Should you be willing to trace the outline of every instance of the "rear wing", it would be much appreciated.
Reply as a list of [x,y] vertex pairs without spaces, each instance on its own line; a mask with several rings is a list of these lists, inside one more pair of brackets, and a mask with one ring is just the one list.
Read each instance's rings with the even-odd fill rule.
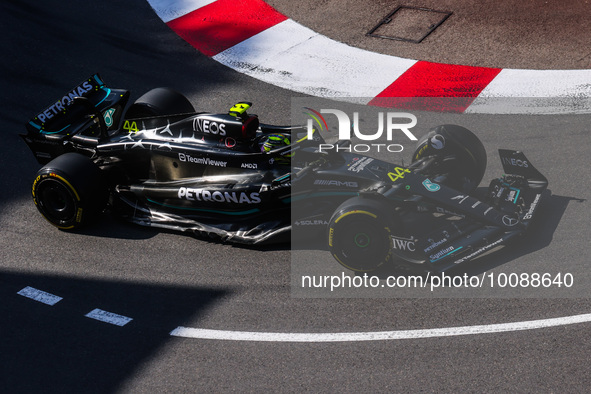
[[119,128],[123,112],[129,97],[129,91],[108,88],[97,73],[66,92],[63,96],[41,111],[26,124],[27,134],[21,135],[39,162],[43,164],[67,151],[65,142],[76,136],[86,144],[96,145],[100,139],[106,138],[111,130],[115,130]]

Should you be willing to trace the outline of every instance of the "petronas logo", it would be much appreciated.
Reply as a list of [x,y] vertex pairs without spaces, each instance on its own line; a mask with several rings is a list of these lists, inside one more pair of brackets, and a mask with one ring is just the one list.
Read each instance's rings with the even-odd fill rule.
[[112,126],[114,122],[113,119],[113,115],[115,111],[116,110],[112,108],[105,111],[103,116],[104,116],[105,123],[107,127],[111,127]]
[[428,179],[425,179],[422,183],[425,188],[429,191],[432,192],[437,192],[439,189],[440,191],[440,185],[437,184],[432,182]]

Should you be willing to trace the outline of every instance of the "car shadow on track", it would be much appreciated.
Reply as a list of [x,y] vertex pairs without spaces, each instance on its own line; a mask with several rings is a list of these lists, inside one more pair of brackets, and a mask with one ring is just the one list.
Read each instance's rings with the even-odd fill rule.
[[[230,290],[212,288],[96,280],[60,276],[34,275],[0,271],[0,295],[3,301],[0,310],[3,317],[0,322],[3,343],[0,361],[3,367],[2,376],[3,386],[11,392],[73,392],[98,393],[115,392],[135,375],[141,367],[155,358],[160,348],[175,340],[168,334],[174,329],[196,318]],[[117,325],[87,317],[88,313],[97,309],[133,319],[124,325]],[[18,294],[25,288],[38,290],[63,298],[52,306]]]
[[177,231],[170,229],[152,227],[135,224],[124,220],[109,212],[103,212],[95,222],[78,230],[68,231],[78,235],[115,239],[138,240],[151,239],[161,233],[176,235],[180,237],[192,237],[198,242],[204,242],[212,244],[224,244],[230,247],[252,250],[269,251],[291,250],[289,233],[275,237],[267,242],[259,244],[243,244],[220,240],[219,236],[212,236],[202,235],[189,231]]
[[139,240],[150,239],[156,236],[159,231],[153,228],[134,225],[117,218],[106,212],[99,216],[95,222],[76,230],[67,230],[67,232],[88,236],[103,238],[134,240]]
[[551,244],[555,232],[568,206],[571,202],[582,203],[587,200],[574,197],[551,195],[543,199],[538,211],[539,215],[535,217],[526,233],[521,237],[510,243],[504,248],[495,253],[491,253],[473,261],[473,262],[457,268],[450,272],[450,274],[459,274],[478,275],[508,263],[522,256],[536,252],[545,248]]
[[[546,195],[539,207],[539,214],[535,217],[526,233],[498,250],[493,250],[478,258],[446,271],[449,276],[462,276],[466,274],[469,276],[477,276],[492,270],[498,267],[506,265],[519,258],[541,250],[549,246],[553,240],[553,236],[568,206],[572,202],[582,203],[586,200],[579,198],[555,195],[551,195],[551,191],[547,190]],[[378,276],[383,276],[394,275],[393,270],[399,275],[401,271],[394,268],[384,270],[387,272],[380,272]]]
[[[570,202],[582,203],[586,200],[580,198],[552,195],[550,190],[547,190],[538,210],[539,214],[534,218],[527,232],[522,236],[514,240],[505,246],[487,253],[475,259],[447,270],[446,274],[453,276],[462,276],[466,273],[469,277],[479,275],[509,263],[521,257],[543,249],[551,244],[555,232]],[[393,276],[422,274],[426,276],[425,271],[414,269],[412,265],[402,263],[384,266],[371,273],[383,279]]]

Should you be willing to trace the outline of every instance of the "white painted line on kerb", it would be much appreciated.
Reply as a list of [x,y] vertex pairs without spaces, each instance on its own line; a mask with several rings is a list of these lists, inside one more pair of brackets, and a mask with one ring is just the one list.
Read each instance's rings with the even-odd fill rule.
[[286,20],[214,56],[213,59],[237,71],[271,84],[302,93],[324,97],[339,97],[366,98],[364,104],[377,95],[398,78],[417,61],[380,54],[359,49],[353,49],[345,44],[331,40],[291,20]]
[[134,319],[124,316],[120,315],[110,312],[99,309],[94,309],[94,310],[85,315],[85,316],[96,320],[115,325],[119,326],[123,326],[130,322],[130,321]]
[[37,289],[32,287],[28,286],[17,292],[17,294],[42,303],[48,305],[52,306],[63,299],[63,298]]
[[[322,35],[288,18],[247,38],[212,56],[214,60],[237,71],[267,83],[297,92],[314,96],[367,104],[395,82],[413,83],[413,77],[405,74],[416,64],[416,60],[381,54],[350,46]],[[514,114],[544,114],[591,113],[591,70],[543,70],[503,69],[479,92],[476,99],[464,110],[469,113]],[[203,16],[207,13],[206,7],[215,0],[147,0],[159,17],[167,24],[200,9]],[[458,89],[465,89],[463,76],[457,75],[446,64],[431,63],[428,71],[423,70],[425,81],[432,77],[449,79],[451,92],[455,82]],[[216,24],[217,13],[227,12],[223,6],[210,8],[213,25],[231,32],[245,26]],[[260,5],[261,1],[242,1],[241,6]],[[257,19],[253,17],[240,22],[251,21],[258,32]],[[267,11],[272,18],[282,14],[272,9]],[[225,37],[224,33],[210,36],[212,40]],[[201,24],[189,19],[188,23],[195,23],[195,29],[200,28]],[[502,100],[517,97],[531,100]]]
[[282,333],[260,332],[229,331],[219,330],[179,327],[171,332],[171,336],[188,338],[241,341],[286,342],[346,342],[369,341],[431,338],[470,335],[510,332],[544,328],[591,322],[591,313],[573,316],[518,322],[496,324],[456,327],[412,330],[369,332],[343,333]]
[[214,2],[216,0],[150,0],[148,1],[154,10],[165,23],[194,11]]

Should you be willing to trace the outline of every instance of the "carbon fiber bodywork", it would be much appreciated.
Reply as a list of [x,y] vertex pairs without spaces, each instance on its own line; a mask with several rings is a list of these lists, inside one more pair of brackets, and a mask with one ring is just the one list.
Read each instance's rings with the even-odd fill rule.
[[[442,271],[487,252],[523,233],[533,217],[548,183],[520,151],[499,150],[506,175],[492,182],[486,196],[475,197],[473,193],[481,180],[486,166],[486,153],[477,137],[466,129],[451,125],[438,126],[420,142],[409,166],[400,166],[350,152],[321,152],[317,147],[325,141],[316,133],[310,138],[307,127],[260,124],[258,118],[247,114],[250,103],[239,103],[226,114],[196,113],[181,98],[182,113],[151,114],[152,108],[139,100],[126,110],[129,92],[107,88],[98,75],[93,75],[31,120],[23,137],[39,162],[46,165],[37,178],[52,180],[52,160],[66,154],[81,155],[98,168],[109,195],[109,208],[133,223],[193,233],[223,241],[251,244],[288,240],[291,231],[318,239],[328,239],[329,249],[338,244],[335,223],[363,209],[385,226],[388,248],[385,261],[394,255],[423,270]],[[262,149],[269,134],[281,134],[291,140],[291,145]],[[54,180],[65,179],[64,193],[78,194],[75,186],[58,174]],[[361,235],[353,233],[354,241],[365,248]],[[353,251],[332,251],[339,261],[338,253],[353,253]]]

